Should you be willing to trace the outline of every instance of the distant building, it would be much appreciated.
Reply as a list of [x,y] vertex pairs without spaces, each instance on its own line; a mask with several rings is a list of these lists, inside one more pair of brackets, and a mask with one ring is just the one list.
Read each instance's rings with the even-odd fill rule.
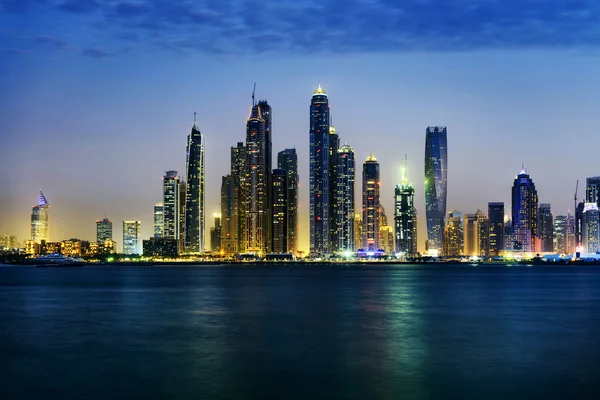
[[220,213],[216,213],[214,216],[214,224],[210,231],[211,251],[216,252],[221,250],[221,222],[222,218]]
[[490,202],[488,205],[489,233],[489,256],[499,256],[500,252],[505,249],[504,242],[504,233],[505,229],[504,224],[504,219],[505,215],[503,202]]
[[591,203],[596,203],[600,208],[600,175],[595,177],[588,177],[586,180],[586,202]]
[[331,121],[331,117],[330,115],[329,132],[329,151],[328,149],[329,158],[328,162],[329,168],[329,181],[328,185],[329,189],[329,213],[328,211],[329,219],[329,242],[330,252],[335,252],[337,247],[335,242],[338,240],[339,236],[337,229],[336,213],[337,207],[335,203],[337,196],[336,192],[337,188],[338,178],[336,173],[338,160],[338,151],[340,147],[340,140],[336,130]]
[[464,234],[463,245],[463,254],[469,256],[479,256],[480,251],[479,246],[479,234],[478,219],[476,214],[465,214],[464,217],[463,230]]
[[425,159],[425,196],[426,212],[428,247],[428,251],[437,251],[442,254],[444,243],[444,235],[446,211],[447,187],[447,165],[448,161],[447,150],[447,131],[446,127],[427,127],[426,132]]
[[477,219],[478,237],[478,256],[485,257],[489,256],[490,250],[489,238],[489,234],[490,226],[488,218],[483,211],[478,209],[475,214]]
[[569,254],[568,237],[568,216],[559,215],[554,218],[553,229],[553,241],[554,247],[553,252],[560,254]]
[[512,212],[513,234],[514,240],[513,247],[513,251],[521,251],[528,252],[535,251],[536,247],[536,239],[538,223],[538,198],[534,183],[528,174],[524,170],[515,178],[512,190]]
[[160,202],[155,204],[154,209],[154,223],[153,228],[154,234],[154,238],[159,238],[163,237],[164,225],[164,203]]
[[178,257],[178,252],[179,244],[177,239],[171,238],[155,238],[153,237],[148,240],[143,240],[143,254],[145,257],[158,258],[174,258]]
[[332,251],[340,253],[355,252],[355,201],[354,197],[355,191],[355,154],[353,148],[347,145],[343,145],[337,151],[337,156],[334,167],[335,185],[331,188],[334,195],[333,202],[333,212],[331,215],[333,231],[332,246]]
[[368,252],[376,251],[380,249],[379,237],[380,215],[380,166],[375,157],[371,154],[366,160],[363,165],[362,194],[362,206],[363,214],[362,218],[363,224],[363,248]]
[[570,254],[574,253],[576,249],[575,238],[575,223],[576,223],[574,215],[568,215],[567,218],[567,248],[566,252]]
[[593,254],[600,251],[600,214],[598,206],[596,203],[585,203],[583,215],[583,248],[585,252]]
[[540,252],[553,252],[554,248],[554,235],[553,237],[554,229],[553,216],[551,210],[551,205],[546,203],[540,203],[538,210],[538,235],[540,243]]
[[288,187],[287,194],[287,215],[288,219],[287,224],[287,243],[288,247],[287,251],[291,253],[297,253],[298,227],[298,197],[299,185],[298,162],[296,149],[286,149],[278,153],[278,169],[285,170],[287,173],[287,183]]
[[123,254],[131,254],[129,255],[138,254],[142,254],[141,231],[141,221],[137,220],[135,221],[123,221]]
[[401,184],[395,186],[394,197],[395,208],[394,213],[394,223],[395,249],[396,253],[402,253],[409,256],[417,255],[417,230],[416,209],[414,205],[414,198],[415,190],[412,184],[409,183],[406,174],[406,167],[403,171]]
[[288,175],[287,171],[280,169],[274,169],[272,172],[272,213],[271,217],[272,225],[272,244],[271,252],[279,254],[288,252],[288,229],[287,224],[289,220],[288,215],[288,183],[287,181]]
[[194,114],[194,122],[187,140],[186,175],[185,224],[184,247],[186,252],[191,253],[201,253],[205,248],[205,181],[204,158],[205,147],[204,146],[204,136],[202,135],[196,122],[196,114]]
[[107,240],[112,240],[113,236],[113,227],[112,222],[108,218],[104,218],[104,219],[96,221],[96,232],[97,230],[96,241],[99,242],[104,242]]
[[575,226],[574,243],[575,249],[579,248],[583,246],[583,216],[585,204],[584,202],[580,202],[577,206],[575,212]]
[[31,240],[39,244],[43,241],[48,242],[49,240],[49,215],[50,205],[40,189],[38,205],[33,207],[31,217]]
[[167,171],[163,177],[163,237],[179,240],[180,234],[180,183],[181,179],[178,175],[177,171]]
[[357,251],[362,248],[362,237],[363,236],[362,229],[363,226],[362,221],[362,214],[360,213],[355,213],[354,216],[354,239],[355,251]]
[[232,175],[227,175],[222,178],[221,193],[221,213],[222,217],[221,224],[221,248],[226,255],[232,255],[238,253],[238,227],[239,221],[238,212],[239,208],[238,204],[239,186]]
[[463,214],[455,210],[450,212],[447,222],[445,232],[445,243],[444,254],[448,256],[462,256],[464,253],[464,235]]

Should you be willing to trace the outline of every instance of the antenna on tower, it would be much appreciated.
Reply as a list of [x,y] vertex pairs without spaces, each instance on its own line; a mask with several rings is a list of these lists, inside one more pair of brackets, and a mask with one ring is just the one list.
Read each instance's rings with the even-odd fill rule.
[[194,112],[194,124],[196,124],[196,112]]
[[255,81],[253,90],[252,95],[252,104],[254,108],[255,105],[255,95],[256,83]]

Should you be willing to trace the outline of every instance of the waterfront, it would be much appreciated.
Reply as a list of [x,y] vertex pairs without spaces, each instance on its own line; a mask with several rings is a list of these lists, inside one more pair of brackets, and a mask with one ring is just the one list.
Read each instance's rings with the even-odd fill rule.
[[530,268],[524,266],[483,268],[465,265],[449,267],[376,265],[368,266],[247,266],[215,267],[100,267],[65,269],[0,266],[0,374],[3,378],[3,398],[292,398],[388,398],[593,398],[600,387],[600,269],[592,267]]

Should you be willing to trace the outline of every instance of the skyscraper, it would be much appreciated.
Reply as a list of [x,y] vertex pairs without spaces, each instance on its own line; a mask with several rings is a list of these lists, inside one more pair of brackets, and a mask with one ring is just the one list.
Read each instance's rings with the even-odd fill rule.
[[288,193],[287,194],[287,215],[288,219],[287,224],[287,237],[288,247],[287,252],[296,253],[297,251],[298,223],[298,189],[299,185],[298,164],[296,149],[286,149],[278,153],[278,169],[285,170],[287,174]]
[[163,238],[174,239],[179,240],[180,232],[180,178],[177,174],[177,171],[167,171],[163,177]]
[[331,252],[335,251],[336,247],[335,241],[337,240],[338,234],[336,229],[335,200],[337,195],[336,193],[337,181],[336,170],[338,158],[338,150],[340,146],[340,142],[339,137],[335,128],[331,123],[331,116],[330,114],[329,137],[329,158],[328,162],[329,168],[329,213],[329,243]]
[[584,202],[580,202],[577,206],[575,212],[575,225],[574,244],[575,248],[574,251],[578,251],[576,249],[583,246],[583,215],[585,204]]
[[583,214],[583,248],[585,252],[594,254],[600,251],[600,212],[597,204],[592,202],[593,203],[585,203]]
[[551,205],[546,203],[540,203],[538,210],[538,235],[540,242],[540,251],[545,252],[552,252],[554,249],[554,239],[553,235],[554,229],[553,216],[551,212]]
[[310,126],[309,173],[310,185],[309,190],[310,204],[309,208],[310,222],[310,254],[314,256],[330,253],[329,241],[330,237],[329,225],[330,197],[329,178],[330,174],[329,157],[329,105],[326,92],[319,86],[312,96],[310,108]]
[[368,252],[380,250],[379,236],[380,216],[380,167],[375,157],[371,154],[366,160],[363,165],[363,177],[362,181],[363,185],[362,196],[363,200],[362,204],[363,216],[363,248]]
[[163,237],[164,219],[164,204],[161,202],[155,204],[154,209],[154,225],[153,223],[154,238],[159,238]]
[[436,250],[441,253],[444,245],[444,234],[446,211],[447,187],[447,131],[446,127],[427,127],[426,132],[425,157],[425,196],[427,225],[429,250]]
[[42,241],[49,242],[49,213],[50,205],[40,189],[38,205],[37,205],[32,208],[31,221],[31,240],[36,243],[41,243]]
[[489,231],[489,256],[499,256],[500,252],[505,249],[504,242],[505,242],[504,229],[504,215],[505,215],[503,202],[490,202],[488,205]]
[[264,149],[264,160],[266,180],[266,227],[264,231],[264,243],[263,247],[265,252],[272,252],[272,215],[271,211],[273,206],[272,181],[272,136],[272,109],[266,100],[260,100],[258,103],[261,115],[264,120],[264,144],[260,146]]
[[415,191],[413,185],[409,183],[406,173],[406,167],[404,167],[400,186],[396,185],[394,193],[395,206],[394,210],[395,244],[395,249],[396,253],[402,253],[408,256],[413,256],[417,254],[417,232],[416,209],[414,203],[414,197]]
[[260,105],[253,104],[251,111],[246,123],[246,175],[247,179],[245,195],[245,251],[264,255],[268,250],[270,234],[270,212],[268,195],[271,191],[268,187],[270,172],[266,170],[267,166],[267,146],[265,133],[266,122],[262,115]]
[[288,229],[287,224],[289,220],[287,213],[288,211],[288,184],[287,179],[288,175],[287,171],[280,169],[276,169],[272,171],[272,194],[273,198],[272,203],[272,247],[271,251],[274,253],[286,253],[288,250]]
[[235,191],[237,191],[237,198],[234,197],[232,201],[229,205],[235,209],[237,214],[237,242],[236,252],[242,253],[246,253],[246,197],[248,193],[247,182],[248,182],[247,167],[247,149],[243,142],[238,142],[236,146],[231,148],[231,171],[233,190],[231,194],[235,196]]
[[595,177],[588,177],[586,180],[586,202],[591,203],[596,203],[600,208],[600,175]]
[[449,213],[448,221],[446,226],[444,238],[445,238],[445,246],[444,253],[448,256],[462,256],[464,253],[464,235],[463,214],[455,210]]
[[333,176],[335,177],[335,183],[332,189],[335,196],[332,201],[333,207],[332,221],[333,233],[332,251],[339,252],[354,252],[355,248],[354,223],[355,209],[355,202],[354,198],[355,190],[355,158],[354,150],[349,145],[343,145],[337,151],[337,156],[334,160],[335,164]]
[[238,225],[239,221],[238,214],[238,203],[239,187],[236,183],[232,175],[227,175],[222,178],[221,193],[221,214],[222,218],[221,223],[221,248],[225,254],[230,255],[238,253]]
[[137,220],[135,221],[123,221],[123,254],[142,254],[142,245],[140,233],[141,231],[141,222]]
[[211,251],[214,252],[221,250],[221,213],[214,213],[214,224],[210,231]]
[[476,214],[465,214],[464,217],[463,229],[464,235],[463,244],[464,242],[464,254],[468,256],[479,256],[479,234],[478,219]]
[[477,219],[478,237],[478,256],[485,257],[489,256],[489,250],[490,246],[489,241],[489,234],[490,226],[488,218],[483,211],[478,209],[475,214]]
[[355,213],[354,216],[354,243],[355,249],[353,250],[358,251],[361,247],[362,249],[362,231],[363,227],[362,222],[362,213]]
[[513,248],[514,251],[523,251],[528,252],[535,251],[538,220],[537,216],[538,208],[538,201],[537,192],[534,184],[529,175],[523,169],[520,174],[515,178],[512,190],[512,212],[513,234],[514,239]]
[[568,254],[568,247],[567,243],[568,239],[568,216],[559,215],[554,218],[554,235],[554,252],[560,254]]
[[107,240],[112,240],[113,234],[113,229],[112,222],[108,218],[104,218],[104,219],[96,221],[97,228],[97,232],[96,241],[99,243],[103,243]]
[[204,251],[205,245],[205,204],[204,187],[205,183],[204,162],[204,138],[200,131],[196,121],[196,115],[194,112],[194,122],[187,140],[186,165],[186,181],[187,183],[185,205],[185,234],[184,247],[186,252],[191,253],[198,253]]

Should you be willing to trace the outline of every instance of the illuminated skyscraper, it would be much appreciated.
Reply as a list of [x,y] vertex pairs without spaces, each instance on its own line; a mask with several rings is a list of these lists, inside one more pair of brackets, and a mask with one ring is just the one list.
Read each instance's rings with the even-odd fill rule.
[[272,203],[272,252],[281,254],[288,252],[288,229],[287,224],[289,220],[287,213],[288,211],[288,184],[287,179],[288,175],[287,171],[280,169],[276,169],[272,171],[272,194],[273,198]]
[[31,240],[36,243],[41,243],[42,241],[49,242],[49,213],[50,205],[40,189],[39,196],[39,200],[38,204],[32,208],[31,221]]
[[309,213],[310,217],[310,255],[323,255],[331,252],[329,240],[330,236],[329,226],[330,220],[329,214],[330,210],[330,195],[329,180],[330,176],[329,153],[330,149],[329,142],[329,105],[326,92],[319,86],[312,96],[310,108],[310,145],[309,154],[310,158],[309,173],[310,185],[309,189],[310,205]]
[[521,251],[530,252],[535,250],[538,220],[537,216],[538,210],[538,201],[537,192],[534,184],[529,175],[523,169],[520,174],[515,178],[512,190],[512,212],[513,234],[514,241],[512,248],[515,251]]
[[361,248],[362,248],[362,227],[363,229],[362,220],[362,213],[355,213],[354,216],[354,246],[355,246],[354,250],[357,251]]
[[577,206],[575,212],[575,223],[574,244],[574,248],[575,246],[574,252],[578,248],[583,246],[583,215],[585,204],[584,202],[580,202]]
[[267,171],[267,163],[266,122],[262,115],[261,106],[253,104],[250,115],[247,120],[246,127],[246,172],[247,182],[245,188],[245,251],[264,255],[269,250],[270,226],[270,214],[268,194],[270,193],[269,184],[270,171]]
[[123,254],[142,254],[142,244],[140,232],[141,232],[141,221],[123,221]]
[[[243,142],[238,142],[236,146],[231,148],[231,172],[232,180],[231,184],[234,189],[229,194],[235,196],[229,206],[236,210],[237,220],[237,241],[236,252],[242,253],[246,253],[246,209],[245,205],[248,192],[247,184],[248,180],[247,167],[247,153],[246,148]],[[231,229],[234,229],[232,224]],[[233,236],[233,231],[230,232]]]
[[554,239],[553,235],[554,229],[553,216],[551,212],[551,205],[546,203],[539,204],[538,213],[538,236],[541,243],[540,251],[545,252],[552,252],[554,249]]
[[504,244],[504,206],[504,202],[490,202],[488,205],[489,229],[489,256],[499,256],[500,252],[505,249]]
[[429,250],[436,250],[441,253],[443,249],[444,241],[444,234],[446,211],[447,187],[447,131],[446,127],[427,127],[426,132],[425,157],[425,195],[427,227]]
[[336,178],[335,184],[332,188],[335,196],[332,201],[333,207],[332,221],[333,231],[332,251],[339,252],[354,252],[355,248],[354,224],[355,208],[355,202],[354,198],[355,190],[355,164],[354,151],[349,145],[343,145],[337,151],[337,156],[334,160],[335,164],[333,176]]
[[272,109],[266,100],[260,100],[258,103],[261,115],[264,120],[264,144],[261,144],[261,148],[264,149],[264,160],[266,180],[266,197],[267,201],[266,206],[266,227],[264,231],[264,251],[268,253],[273,252],[272,247],[272,209],[273,205],[272,180],[272,172],[273,168],[272,163]]
[[463,214],[455,210],[449,213],[448,221],[446,226],[444,238],[445,238],[445,244],[444,253],[448,256],[462,256],[464,253],[464,235]]
[[296,253],[297,251],[298,223],[298,196],[299,186],[298,163],[296,149],[286,149],[278,153],[278,169],[285,170],[287,173],[287,183],[288,187],[287,200],[287,215],[288,219],[287,224],[287,246],[288,244],[287,252]]
[[585,203],[583,214],[583,249],[585,252],[594,254],[600,251],[600,214],[598,206],[596,203]]
[[489,241],[489,234],[490,226],[488,218],[483,211],[478,209],[476,213],[478,232],[478,241],[479,251],[478,256],[485,257],[489,256],[489,250],[490,246]]
[[221,214],[222,218],[221,223],[221,248],[225,254],[230,255],[238,253],[238,225],[239,221],[238,214],[238,206],[239,186],[236,184],[232,175],[227,175],[222,178],[221,193]]
[[480,251],[479,246],[479,232],[478,219],[476,214],[465,214],[464,217],[463,230],[464,234],[463,245],[464,247],[463,254],[469,256],[478,256]]
[[211,251],[215,252],[221,250],[221,214],[217,212],[214,216],[214,224],[210,231]]
[[553,228],[554,234],[553,233],[554,241],[554,252],[560,254],[567,254],[568,252],[568,216],[559,215],[554,218]]
[[331,252],[335,251],[337,246],[335,242],[339,236],[337,230],[335,204],[337,185],[337,181],[336,170],[338,158],[338,151],[340,144],[339,136],[335,128],[331,123],[331,114],[330,114],[329,137],[329,158],[328,162],[329,168],[329,213],[329,243]]
[[363,249],[368,252],[380,250],[379,236],[380,226],[380,167],[375,157],[371,154],[366,160],[363,165],[362,211],[363,213],[362,219],[363,225]]
[[394,197],[395,201],[394,220],[395,249],[396,253],[402,253],[407,256],[413,256],[417,254],[417,232],[416,209],[414,203],[414,197],[415,191],[413,185],[409,183],[406,173],[406,166],[403,169],[401,184],[395,186]]
[[600,208],[600,175],[595,177],[588,177],[586,180],[586,202],[591,203],[596,203]]
[[167,171],[163,179],[163,238],[174,239],[179,240],[180,234],[180,178],[177,174],[177,171]]
[[163,237],[164,219],[164,204],[161,202],[155,204],[154,209],[154,225],[153,223],[154,238],[159,238]]
[[196,114],[194,114],[194,122],[187,140],[186,165],[186,180],[187,184],[185,204],[185,232],[184,247],[186,252],[191,253],[198,253],[204,251],[205,247],[205,197],[204,190],[205,184],[204,161],[204,138],[200,131],[196,121]]
[[97,230],[97,234],[96,241],[99,243],[103,243],[107,240],[112,240],[113,234],[113,229],[112,222],[107,217],[102,220],[96,220]]

